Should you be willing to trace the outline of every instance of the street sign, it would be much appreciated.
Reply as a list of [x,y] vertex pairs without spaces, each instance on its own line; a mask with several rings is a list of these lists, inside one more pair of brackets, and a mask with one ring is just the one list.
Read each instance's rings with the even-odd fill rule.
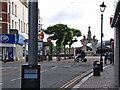
[[51,38],[49,36],[47,39],[48,42],[51,42]]
[[40,65],[22,65],[22,71],[21,75],[22,73],[22,78],[21,83],[22,81],[21,86],[22,89],[28,88],[29,89],[33,88],[37,88],[37,90],[41,90],[39,89],[40,87]]

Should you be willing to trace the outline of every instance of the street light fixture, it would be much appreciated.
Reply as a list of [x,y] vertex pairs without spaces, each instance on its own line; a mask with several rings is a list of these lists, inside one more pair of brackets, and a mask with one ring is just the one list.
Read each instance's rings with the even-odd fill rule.
[[106,5],[104,5],[104,1],[100,6],[100,11],[103,12],[105,11]]
[[101,52],[100,61],[101,71],[103,71],[103,60],[102,56],[103,52],[102,46],[103,42],[102,44],[103,32],[103,12],[105,11],[106,5],[105,6],[104,2],[100,5],[101,17]]

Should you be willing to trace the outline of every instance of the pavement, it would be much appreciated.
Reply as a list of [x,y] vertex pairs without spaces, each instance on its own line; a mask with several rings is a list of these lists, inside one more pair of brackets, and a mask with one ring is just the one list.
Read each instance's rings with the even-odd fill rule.
[[77,88],[75,89],[79,88],[80,90],[84,89],[82,90],[120,90],[120,87],[119,89],[114,87],[114,74],[113,76],[114,72],[113,73],[114,69],[113,71],[114,67],[112,64],[108,64],[110,65],[104,66],[104,68],[103,72],[100,73],[100,76],[93,76],[93,73],[90,74],[81,80],[78,84],[73,87],[73,88]]

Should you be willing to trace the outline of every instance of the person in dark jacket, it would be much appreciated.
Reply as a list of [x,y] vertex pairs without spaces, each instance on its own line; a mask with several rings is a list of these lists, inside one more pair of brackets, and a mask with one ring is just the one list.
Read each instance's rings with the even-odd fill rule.
[[108,53],[106,52],[104,63],[106,65],[107,65]]
[[85,58],[85,54],[84,49],[81,53],[81,61]]

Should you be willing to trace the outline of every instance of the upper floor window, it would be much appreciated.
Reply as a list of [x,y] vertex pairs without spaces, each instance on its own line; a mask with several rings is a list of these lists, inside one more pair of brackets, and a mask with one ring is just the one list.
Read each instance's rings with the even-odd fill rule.
[[17,16],[17,5],[15,5],[15,16]]
[[14,20],[12,20],[12,29],[14,29]]
[[2,3],[0,1],[0,12],[2,12]]
[[15,29],[17,29],[17,22],[15,22]]
[[20,29],[20,18],[19,20],[19,31]]
[[14,14],[14,3],[12,1],[12,14]]

